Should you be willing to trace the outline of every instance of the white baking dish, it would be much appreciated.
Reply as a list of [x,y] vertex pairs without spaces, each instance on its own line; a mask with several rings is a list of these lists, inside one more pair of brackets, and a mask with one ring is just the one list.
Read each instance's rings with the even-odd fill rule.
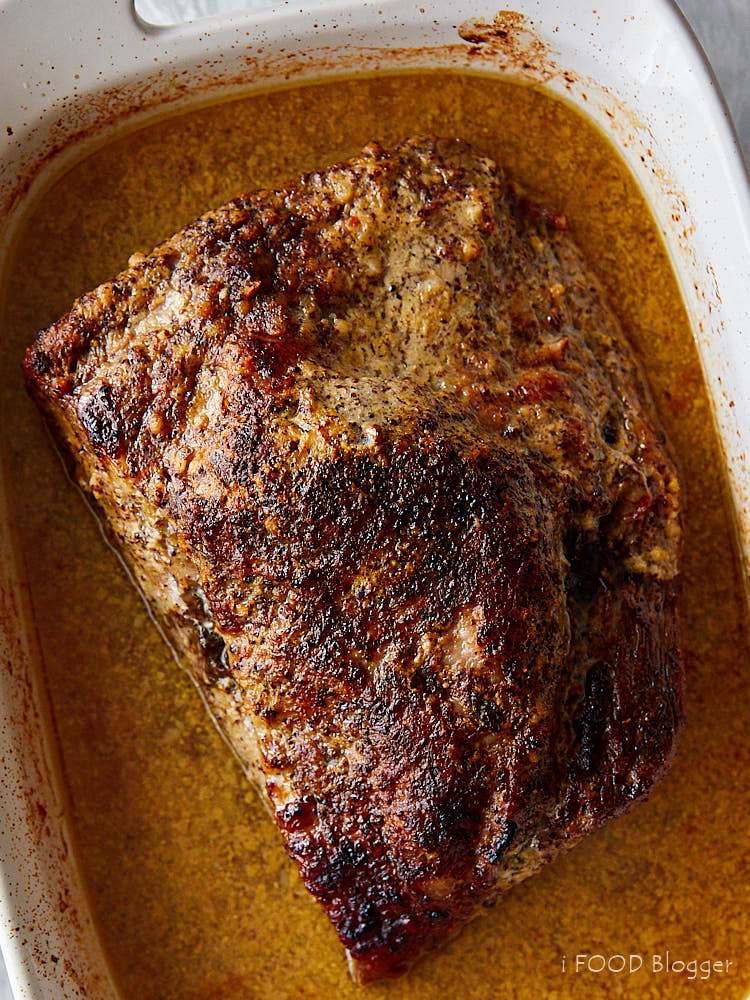
[[[626,17],[618,0],[601,0],[594,12],[589,0],[515,0],[531,33],[511,31],[513,45],[498,40],[475,46],[459,38],[458,27],[467,20],[491,22],[497,8],[486,0],[429,0],[408,8],[399,0],[351,4],[328,2],[271,8],[168,29],[151,29],[138,22],[126,0],[70,0],[66,5],[27,0],[0,0],[0,92],[4,116],[0,124],[0,269],[13,232],[34,192],[105,132],[205,99],[289,78],[363,68],[443,65],[519,74],[566,95],[593,117],[619,148],[648,195],[674,261],[694,327],[724,448],[745,560],[750,557],[750,409],[750,193],[744,165],[710,74],[680,15],[668,0],[634,0]],[[0,943],[17,996],[36,999],[86,996],[104,1000],[116,996],[91,922],[75,866],[52,754],[44,739],[43,701],[33,668],[34,637],[26,626],[24,583],[15,569],[3,499],[0,491]]]

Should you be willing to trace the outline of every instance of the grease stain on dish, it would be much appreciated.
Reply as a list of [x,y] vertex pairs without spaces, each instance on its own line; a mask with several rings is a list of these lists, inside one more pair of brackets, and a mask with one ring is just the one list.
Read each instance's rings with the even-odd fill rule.
[[[461,23],[457,30],[460,38],[481,50],[482,57],[509,62],[524,75],[530,75],[538,81],[547,80],[559,72],[550,48],[535,31],[533,21],[520,13],[509,9],[497,12],[491,23],[481,19],[469,19]],[[479,55],[479,51],[472,51],[473,56]]]

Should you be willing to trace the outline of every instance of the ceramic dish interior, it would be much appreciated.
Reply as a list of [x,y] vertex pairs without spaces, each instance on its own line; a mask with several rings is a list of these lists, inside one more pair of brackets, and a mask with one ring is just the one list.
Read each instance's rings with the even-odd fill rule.
[[[594,10],[581,0],[522,0],[511,14],[484,3],[426,1],[407,10],[401,2],[347,4],[324,2],[292,10],[286,6],[157,30],[140,22],[126,3],[77,0],[63,6],[8,0],[0,5],[0,90],[4,105],[0,151],[0,269],[4,267],[15,230],[34,199],[72,162],[119,132],[194,105],[303,78],[350,72],[445,67],[516,76],[564,97],[582,109],[613,140],[647,196],[671,256],[692,321],[726,459],[742,552],[750,553],[750,476],[745,456],[750,442],[750,355],[744,342],[750,323],[750,200],[745,169],[720,99],[698,49],[676,9],[666,1],[633,4],[627,16],[613,0]],[[36,999],[85,996],[106,1000],[117,995],[90,917],[63,808],[54,752],[46,739],[47,711],[34,666],[36,654],[25,583],[14,561],[12,534],[0,491],[0,808],[5,821],[0,828],[0,933],[4,956],[18,996]]]

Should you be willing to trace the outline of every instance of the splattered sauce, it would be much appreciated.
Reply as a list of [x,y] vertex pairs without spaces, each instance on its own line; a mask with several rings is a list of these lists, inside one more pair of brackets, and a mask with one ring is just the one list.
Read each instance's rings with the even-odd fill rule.
[[[750,771],[744,668],[748,661],[748,630],[722,461],[688,320],[664,247],[641,193],[607,140],[570,107],[536,88],[495,78],[443,72],[350,79],[292,87],[206,108],[121,136],[70,169],[34,204],[15,246],[2,313],[2,426],[17,533],[30,589],[77,847],[95,915],[124,996],[132,1000],[272,1000],[359,997],[332,929],[302,886],[270,820],[209,718],[188,676],[176,665],[117,559],[65,473],[22,386],[19,360],[35,333],[67,310],[75,297],[121,270],[132,250],[147,250],[198,215],[244,190],[272,184],[351,155],[373,137],[385,143],[425,132],[463,136],[565,215],[646,367],[659,411],[679,461],[685,504],[683,628],[688,680],[688,722],[673,768],[648,801],[512,891],[439,953],[426,957],[405,980],[367,987],[367,997],[403,1000],[521,998],[677,997],[743,997],[750,983],[750,879],[747,872]],[[638,972],[575,971],[575,955],[641,955]],[[668,961],[700,964],[666,972]]]

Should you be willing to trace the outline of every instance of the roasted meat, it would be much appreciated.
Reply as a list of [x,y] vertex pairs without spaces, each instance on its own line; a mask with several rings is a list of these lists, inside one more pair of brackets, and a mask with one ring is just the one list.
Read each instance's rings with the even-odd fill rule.
[[252,193],[204,216],[74,304],[67,315],[41,334],[24,359],[28,383],[149,601],[263,796],[305,884],[329,916],[361,981],[401,973],[426,949],[447,938],[499,893],[648,793],[672,755],[681,720],[683,678],[675,604],[680,542],[678,483],[641,376],[613,313],[560,217],[538,206],[491,162],[457,140],[427,138],[384,149],[373,143],[351,161],[304,177],[277,191]]

